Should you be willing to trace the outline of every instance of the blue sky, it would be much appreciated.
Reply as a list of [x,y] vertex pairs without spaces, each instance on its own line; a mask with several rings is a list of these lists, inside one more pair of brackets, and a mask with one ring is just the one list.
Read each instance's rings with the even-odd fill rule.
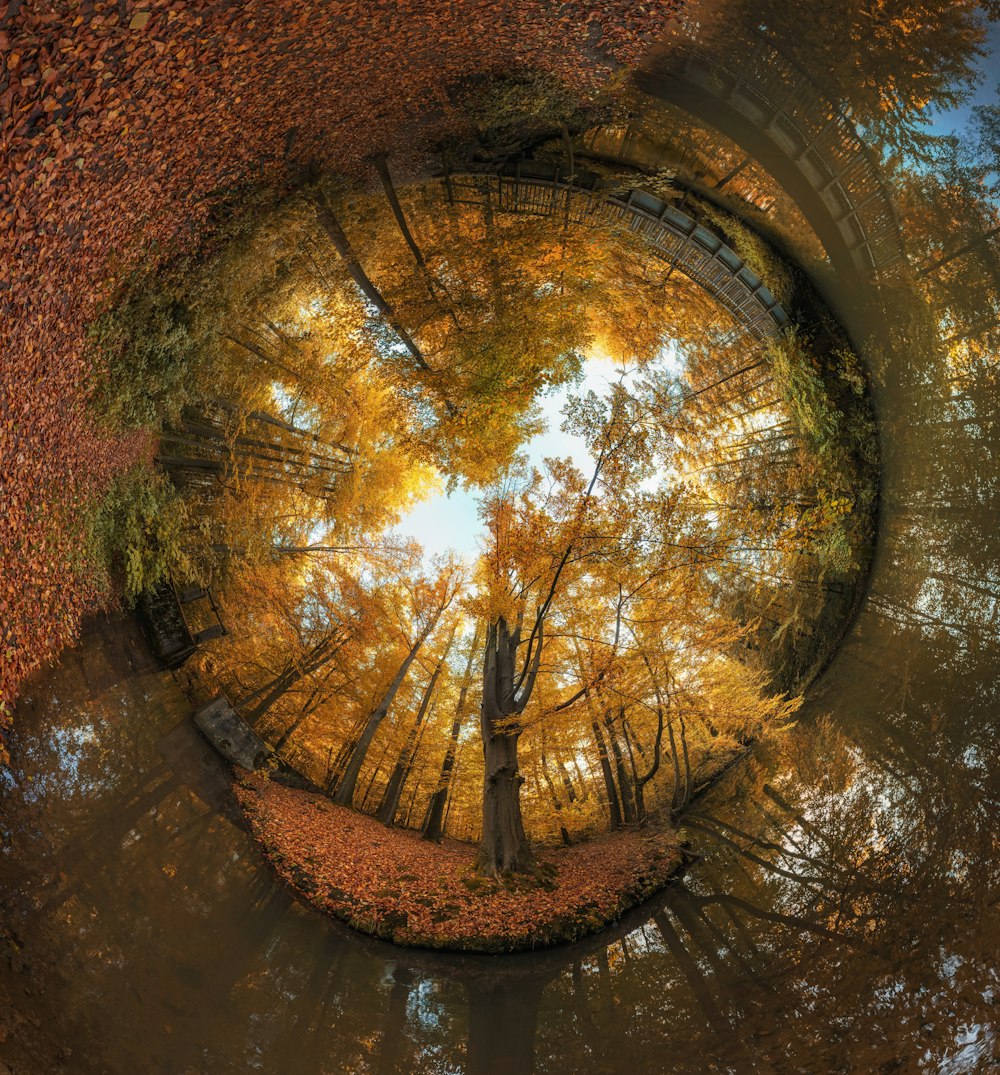
[[[449,496],[439,493],[420,503],[402,519],[396,530],[398,534],[416,538],[429,556],[453,551],[462,556],[473,554],[478,548],[481,526],[477,511],[478,493],[458,489]],[[592,390],[603,396],[617,375],[617,367],[605,360],[593,357],[585,362],[583,380],[579,385],[566,386],[539,401],[547,429],[527,443],[525,451],[530,463],[538,467],[546,457],[570,458],[585,473],[593,468],[593,460],[583,439],[561,431],[562,412],[571,393],[581,393]]]
[[982,82],[968,102],[960,108],[941,113],[933,117],[930,128],[935,134],[960,133],[967,123],[972,109],[976,105],[1000,103],[998,87],[1000,83],[1000,23],[990,23],[987,46],[990,53],[980,61],[978,66],[983,75]]
[[[417,538],[429,556],[453,551],[463,556],[476,552],[481,528],[477,510],[478,494],[458,489],[449,496],[439,493],[420,503],[402,519],[396,530],[400,534]],[[547,428],[544,433],[532,439],[525,449],[531,463],[539,467],[545,457],[570,457],[584,473],[594,465],[583,441],[562,431],[562,411],[571,392],[594,390],[602,395],[616,375],[616,368],[609,362],[592,357],[585,365],[583,382],[578,386],[567,386],[540,401]],[[974,105],[997,103],[1000,83],[1000,25],[991,23],[988,46],[991,51],[979,64],[984,79],[968,103],[959,108],[933,116],[930,130],[939,134],[963,131]]]

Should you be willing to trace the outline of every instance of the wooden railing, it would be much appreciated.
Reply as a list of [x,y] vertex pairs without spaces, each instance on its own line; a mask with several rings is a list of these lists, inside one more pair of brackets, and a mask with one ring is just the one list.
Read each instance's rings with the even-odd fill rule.
[[789,322],[788,316],[764,282],[716,232],[650,192],[636,189],[626,192],[597,190],[595,179],[576,177],[571,182],[561,177],[561,167],[544,161],[525,160],[496,169],[448,174],[442,179],[448,199],[455,203],[483,206],[489,197],[495,211],[551,216],[581,226],[624,226],[644,239],[654,256],[675,267],[712,295],[754,339],[761,340],[778,335]]

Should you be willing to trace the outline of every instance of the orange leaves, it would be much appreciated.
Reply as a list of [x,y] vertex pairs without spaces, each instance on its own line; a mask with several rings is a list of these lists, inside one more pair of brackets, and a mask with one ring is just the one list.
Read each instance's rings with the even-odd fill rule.
[[676,0],[658,0],[641,11],[623,0],[563,6],[563,26],[549,2],[519,3],[515,21],[504,4],[473,0],[457,13],[433,0],[379,5],[300,0],[244,7],[149,0],[127,11],[111,0],[91,0],[77,5],[18,4],[0,31],[0,369],[0,598],[8,604],[0,622],[0,700],[10,703],[21,679],[73,637],[80,618],[100,597],[73,566],[76,545],[70,533],[83,501],[136,459],[138,444],[100,436],[86,416],[89,374],[84,348],[86,324],[120,281],[136,266],[197,247],[209,212],[242,183],[288,183],[287,133],[296,128],[295,158],[345,172],[381,148],[410,149],[411,164],[419,160],[413,109],[447,104],[447,86],[486,67],[541,66],[592,86],[608,73],[586,53],[590,24],[599,20],[618,60],[635,60],[644,35],[653,33],[676,8]]
[[282,787],[257,773],[236,790],[252,830],[284,880],[318,907],[360,929],[406,944],[488,951],[530,948],[592,932],[662,885],[681,862],[672,833],[624,833],[540,855],[540,876],[498,880],[484,878],[474,872],[475,848],[449,839],[440,846],[423,841],[414,833],[386,828],[372,818],[332,804],[324,797]]

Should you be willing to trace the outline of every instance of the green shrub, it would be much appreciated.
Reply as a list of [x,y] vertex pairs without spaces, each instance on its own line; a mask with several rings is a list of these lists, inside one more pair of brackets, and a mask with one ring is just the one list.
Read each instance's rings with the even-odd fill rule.
[[829,452],[835,447],[841,428],[841,413],[832,402],[816,363],[801,337],[793,329],[768,344],[772,375],[780,393],[790,409],[799,431],[810,441],[813,448],[822,455]]
[[787,308],[794,290],[794,277],[786,261],[780,257],[771,245],[750,227],[731,214],[702,199],[695,199],[702,212],[720,231],[737,254],[762,281],[780,303]]
[[166,476],[149,465],[142,464],[115,478],[101,499],[84,514],[82,551],[86,570],[96,577],[97,584],[106,589],[113,574],[122,573],[125,594],[132,599],[141,592],[154,587],[172,574],[181,582],[195,578],[196,571],[185,549],[185,532],[189,524],[188,507]]
[[161,421],[175,419],[189,391],[195,345],[191,335],[187,310],[170,291],[144,289],[122,304],[106,312],[91,325],[90,338],[97,352],[94,357],[95,377],[93,403],[99,417],[118,430],[160,426]]

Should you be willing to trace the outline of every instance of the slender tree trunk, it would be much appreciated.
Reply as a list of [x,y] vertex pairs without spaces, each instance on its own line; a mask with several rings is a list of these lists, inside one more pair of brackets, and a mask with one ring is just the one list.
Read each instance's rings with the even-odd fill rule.
[[[653,687],[657,702],[657,729],[654,744],[654,757],[645,774],[640,777],[637,773],[635,783],[637,807],[641,817],[645,816],[646,810],[644,795],[646,785],[654,778],[660,767],[662,756],[662,743],[665,713],[669,700],[669,695],[665,696],[648,655],[644,648],[642,654],[643,660]],[[676,800],[676,778],[675,780],[674,800]],[[676,771],[676,751],[674,755],[675,773]],[[673,738],[671,732],[671,743],[673,746]]]
[[620,710],[620,717],[623,735],[628,756],[630,779],[630,787],[632,791],[633,802],[637,822],[645,819],[645,807],[636,764],[631,732],[625,714],[624,706]]
[[[446,803],[444,815],[442,822],[442,839],[447,832],[450,816],[455,800],[455,796],[449,793]],[[458,770],[461,759],[461,744],[456,754],[455,761],[451,776],[452,781],[454,781],[455,775]]]
[[620,829],[623,823],[623,819],[616,786],[606,743],[600,729],[598,721],[595,717],[591,723],[593,737],[596,744],[607,795],[611,829]]
[[318,671],[334,657],[347,642],[350,636],[343,632],[338,635],[326,635],[309,650],[300,660],[289,662],[281,672],[238,703],[236,707],[247,724],[255,726],[262,716],[301,679]]
[[443,304],[456,327],[461,330],[461,326],[445,286],[436,279],[428,266],[420,248],[411,231],[405,214],[398,198],[385,155],[381,154],[373,159],[376,170],[400,232],[411,252],[425,282],[429,295],[434,302]]
[[414,805],[419,791],[422,785],[418,780],[414,785],[403,819],[403,827],[409,830]]
[[439,608],[431,620],[412,646],[382,698],[369,717],[354,749],[333,799],[338,804],[348,806],[352,804],[357,781],[362,765],[376,733],[385,718],[394,699],[421,647],[436,624],[444,608]]
[[274,743],[272,748],[276,754],[280,754],[291,737],[317,708],[321,688],[319,685],[312,693],[300,712],[286,727]]
[[388,827],[392,827],[398,807],[408,767],[408,759],[416,741],[419,725],[415,723],[411,728],[406,741],[389,778],[379,807],[375,814],[376,819]]
[[327,793],[332,793],[357,745],[363,726],[367,721],[367,717],[355,723],[339,749],[336,758],[332,760],[328,767]]
[[689,753],[687,744],[686,733],[686,726],[683,717],[679,717],[681,745],[684,765],[684,803],[686,805],[691,796],[692,786],[692,777]]
[[672,724],[667,727],[670,745],[673,768],[673,791],[671,803],[672,809],[675,811],[681,808],[684,804],[681,794],[681,779],[679,759],[677,746]]
[[579,797],[570,775],[564,762],[560,759],[556,759],[556,766],[560,774],[565,791],[567,795],[567,799],[570,804],[576,802]]
[[423,829],[423,838],[435,842],[440,842],[444,831],[444,816],[454,770],[456,756],[461,728],[465,715],[465,709],[468,691],[471,683],[472,671],[481,636],[480,628],[478,624],[471,645],[455,711],[449,740],[436,788],[431,799]]
[[568,831],[562,820],[562,813],[563,805],[550,775],[545,750],[543,745],[540,760],[543,779],[549,791],[555,813],[557,818],[560,835],[564,845],[569,846],[573,843]]
[[420,368],[433,373],[419,348],[399,321],[394,310],[365,272],[351,244],[325,196],[320,195],[314,203],[318,221],[343,261],[350,275],[364,295],[389,325],[417,363]]
[[385,154],[380,154],[373,159],[374,165],[384,192],[389,203],[400,232],[411,252],[416,263],[422,270],[426,270],[426,263],[422,253],[412,234],[392,180]]
[[588,784],[582,772],[578,760],[574,754],[572,762],[577,784],[579,788],[578,797],[581,802],[586,802],[590,795]]
[[435,668],[424,692],[413,724],[387,785],[383,798],[375,817],[389,828],[393,825],[404,783],[410,767],[411,760],[414,756],[417,737],[429,708],[431,699],[447,655],[450,642]]
[[621,792],[622,810],[625,824],[632,824],[636,819],[632,792],[625,766],[622,751],[614,727],[614,721],[609,712],[605,717],[604,722],[610,743],[615,764],[615,770]]
[[365,788],[360,804],[358,808],[362,811],[366,811],[369,799],[376,783],[382,771],[383,763],[389,751],[389,744],[386,744],[383,748],[373,769]]

